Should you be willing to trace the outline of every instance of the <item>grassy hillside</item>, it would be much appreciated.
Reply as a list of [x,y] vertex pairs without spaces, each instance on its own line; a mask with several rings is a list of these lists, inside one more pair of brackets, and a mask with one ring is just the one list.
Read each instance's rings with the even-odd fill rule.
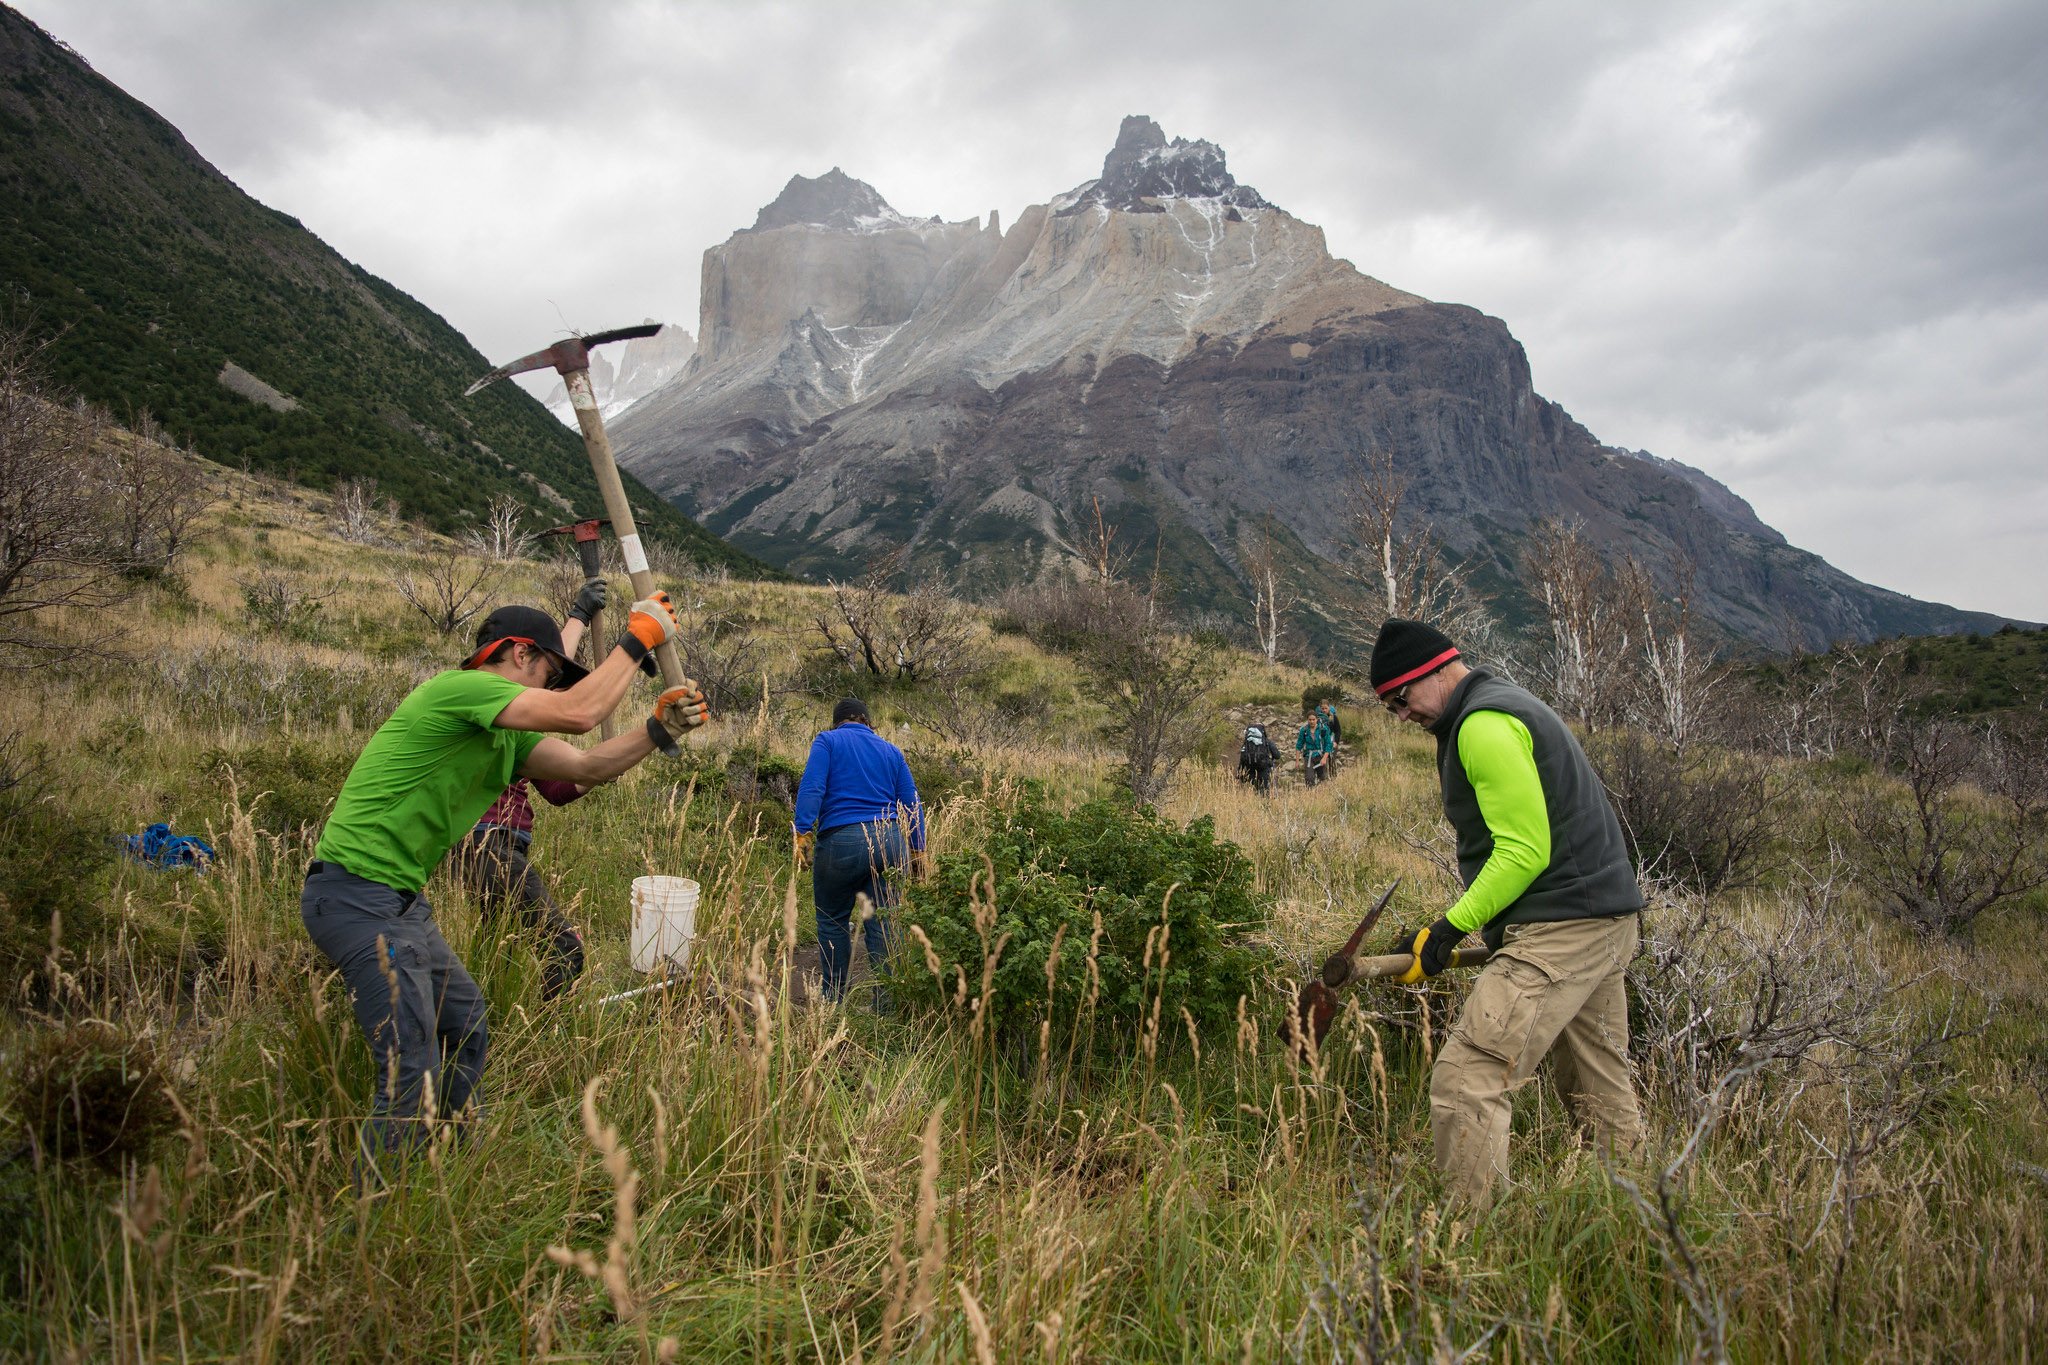
[[[412,684],[461,654],[395,597],[402,553],[330,539],[320,494],[197,466],[229,491],[180,573],[138,588],[117,619],[78,611],[48,623],[60,635],[117,639],[127,658],[40,667],[0,688],[0,866],[16,917],[61,907],[58,930],[15,950],[0,1034],[0,1356],[51,1359],[1322,1360],[1440,1358],[1613,1362],[1676,1358],[1721,1335],[1735,1359],[2019,1359],[2048,1335],[2048,977],[2037,951],[2040,897],[1979,922],[1974,943],[1921,943],[1877,916],[1831,871],[1815,809],[1837,770],[1785,764],[1777,776],[1803,795],[1778,837],[1806,868],[1706,899],[1659,888],[1631,983],[1636,1057],[1654,1141],[1613,1170],[1580,1144],[1547,1077],[1516,1098],[1514,1189],[1483,1219],[1446,1210],[1430,1163],[1428,1068],[1466,984],[1358,989],[1314,1062],[1296,1063],[1273,1040],[1286,986],[1341,939],[1376,888],[1403,879],[1387,926],[1425,923],[1451,897],[1427,740],[1370,709],[1346,711],[1347,761],[1331,784],[1256,800],[1225,771],[1241,723],[1294,714],[1306,676],[1233,655],[1204,704],[1205,740],[1165,811],[1174,822],[1206,820],[1247,858],[1265,975],[1234,1026],[1197,1037],[1169,1008],[1139,1026],[1017,1046],[981,1027],[976,982],[946,975],[943,1004],[882,1014],[805,1002],[809,884],[790,864],[786,808],[764,776],[796,766],[842,680],[815,660],[816,588],[707,579],[677,582],[695,637],[753,651],[752,687],[675,761],[653,761],[573,808],[540,810],[536,859],[590,942],[590,977],[568,1001],[543,1008],[530,944],[485,922],[463,884],[444,872],[430,889],[439,922],[490,998],[489,1108],[469,1141],[437,1146],[389,1193],[359,1201],[349,1171],[370,1068],[341,989],[309,947],[296,907],[313,829],[365,737]],[[977,626],[992,668],[952,696],[876,692],[878,726],[907,746],[931,809],[940,883],[967,881],[994,831],[1038,799],[1068,810],[1112,788],[1112,758],[1071,661]],[[669,999],[606,1006],[600,996],[639,983],[627,964],[628,878],[651,870],[702,883],[694,984]],[[222,860],[202,877],[116,860],[107,837],[158,820],[213,840]],[[267,574],[301,585],[318,606],[265,624],[245,588]],[[552,601],[560,571],[515,565],[504,596]],[[1049,881],[988,887],[997,929]]]
[[[2025,629],[2009,625],[1990,633],[1904,638],[1861,648],[1857,657],[1896,652],[1899,667],[1925,708],[1952,711],[1971,716],[2038,715],[2048,706],[2048,628]],[[1839,649],[1825,653],[1762,663],[1751,669],[1761,682],[1778,689],[1793,688],[1823,676],[1849,658],[1851,652]]]
[[[442,318],[392,285],[345,261],[294,219],[256,203],[212,167],[171,126],[12,10],[0,4],[0,319],[55,339],[48,354],[53,379],[122,416],[147,409],[171,432],[215,460],[276,473],[317,488],[369,477],[409,515],[450,533],[480,514],[493,496],[510,494],[552,524],[601,508],[581,442],[517,387],[506,382],[465,401],[462,389],[493,366]],[[670,543],[702,563],[754,574],[764,569],[627,480],[644,534]],[[232,363],[296,404],[284,412],[230,390],[219,378]]]

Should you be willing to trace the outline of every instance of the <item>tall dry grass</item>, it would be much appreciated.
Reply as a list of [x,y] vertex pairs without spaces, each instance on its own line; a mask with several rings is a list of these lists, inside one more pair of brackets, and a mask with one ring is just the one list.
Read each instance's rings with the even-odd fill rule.
[[[0,1035],[9,1074],[27,1039],[96,1019],[156,1040],[165,1056],[177,1117],[114,1174],[9,1156],[0,1166],[0,1353],[45,1359],[1327,1360],[1485,1357],[1498,1360],[2025,1359],[2044,1339],[2048,982],[2031,947],[2038,906],[1992,926],[1978,947],[1918,943],[1829,886],[1827,867],[1712,902],[1660,895],[1635,985],[1651,1150],[1615,1168],[1584,1147],[1546,1082],[1517,1097],[1514,1189],[1476,1222],[1440,1203],[1428,1142],[1427,1068],[1462,985],[1355,991],[1321,1051],[1295,1060],[1273,1038],[1280,998],[1246,1000],[1234,1039],[1206,1045],[1160,1016],[1086,1068],[1050,1028],[1025,1062],[994,1049],[978,1020],[987,982],[962,975],[941,1012],[916,1018],[799,1004],[793,952],[811,933],[779,806],[726,794],[722,753],[743,743],[799,762],[823,706],[792,688],[815,589],[708,582],[687,589],[751,619],[777,662],[758,707],[722,718],[682,765],[645,767],[573,808],[541,811],[536,857],[591,945],[589,981],[565,1002],[541,1006],[531,944],[487,927],[457,881],[430,888],[444,932],[486,988],[493,1025],[484,1112],[465,1129],[449,1123],[391,1190],[360,1199],[352,1181],[353,1140],[370,1092],[369,1061],[339,987],[305,942],[295,909],[309,835],[265,824],[276,805],[207,756],[252,755],[286,735],[345,756],[382,717],[356,708],[451,658],[388,591],[392,552],[333,542],[317,500],[249,485],[218,510],[181,587],[140,588],[125,625],[130,665],[47,670],[0,694],[0,726],[43,739],[58,756],[68,800],[210,836],[225,856],[204,878],[118,865],[104,874],[102,929],[23,969]],[[1438,914],[1449,895],[1425,740],[1362,714],[1336,780],[1259,800],[1215,764],[1188,771],[1168,803],[1175,818],[1209,817],[1254,859],[1282,980],[1347,934],[1370,894],[1401,877],[1389,928]],[[929,739],[894,696],[877,699],[884,731],[969,773],[932,814],[934,845],[967,852],[1028,779],[1077,802],[1105,788],[1109,766],[1067,665],[1002,636],[994,687],[1042,688],[1056,698],[1048,724],[964,747]],[[692,975],[678,987],[616,1006],[598,999],[626,985],[627,881],[641,870],[692,876],[704,886]],[[330,594],[303,630],[252,630],[236,579],[258,564],[312,577]],[[1307,679],[1248,661],[1230,669],[1214,703],[1281,706]],[[244,692],[204,660],[237,652],[293,696]],[[983,905],[989,953],[1000,952],[1002,886]],[[548,570],[515,568],[505,592],[537,595]]]

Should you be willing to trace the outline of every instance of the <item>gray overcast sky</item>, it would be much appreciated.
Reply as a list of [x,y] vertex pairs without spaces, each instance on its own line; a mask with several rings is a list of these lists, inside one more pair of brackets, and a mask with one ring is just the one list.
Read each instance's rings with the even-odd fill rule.
[[444,314],[495,360],[560,336],[657,317],[695,327],[701,251],[751,220],[790,175],[841,166],[911,214],[1015,214],[1095,174],[1124,114],[1150,113],[1169,133],[1217,141],[1240,179],[1327,232],[1332,251],[1391,284],[1502,316],[1529,351],[1537,385],[1608,442],[1682,459],[1722,478],[1794,541],[1870,582],[1971,608],[2048,620],[2048,6],[2034,0],[1915,3],[1358,2],[1326,5],[1165,3],[807,4],[405,0],[17,0],[28,14],[173,123],[240,186]]

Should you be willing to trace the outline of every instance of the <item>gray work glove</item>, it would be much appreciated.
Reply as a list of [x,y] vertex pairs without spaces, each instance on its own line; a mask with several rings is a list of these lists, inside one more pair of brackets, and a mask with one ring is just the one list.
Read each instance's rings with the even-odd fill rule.
[[568,618],[584,623],[586,627],[592,624],[597,614],[603,611],[607,603],[608,591],[606,582],[601,578],[594,578],[586,581],[576,595],[568,610]]

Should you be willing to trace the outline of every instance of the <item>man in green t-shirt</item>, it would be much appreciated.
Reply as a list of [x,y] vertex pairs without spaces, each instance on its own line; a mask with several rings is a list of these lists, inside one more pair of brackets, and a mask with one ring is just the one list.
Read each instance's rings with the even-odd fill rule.
[[1570,730],[1550,707],[1520,687],[1464,664],[1451,639],[1425,623],[1390,618],[1379,633],[1370,666],[1373,688],[1394,716],[1427,728],[1435,738],[1444,811],[1453,828],[1464,893],[1441,918],[1388,949],[1415,955],[1406,982],[1441,973],[1460,939],[1477,930],[1493,953],[1436,1059],[1431,1078],[1431,1113],[1436,1161],[1453,1195],[1484,1208],[1508,1168],[1511,1096],[1549,1055],[1557,1088],[1583,1125],[1607,1151],[1626,1152],[1641,1143],[1643,1128],[1629,1064],[1624,969],[1636,952],[1642,898],[1620,829],[1600,781]]
[[350,772],[317,843],[302,897],[302,920],[315,946],[342,975],[376,1066],[376,1095],[361,1140],[365,1160],[419,1145],[433,1116],[458,1116],[474,1105],[487,1047],[486,1010],[476,984],[441,936],[422,890],[434,868],[515,777],[597,784],[616,778],[659,748],[675,753],[675,736],[704,723],[709,711],[693,684],[663,691],[647,724],[583,751],[543,732],[587,733],[615,709],[641,662],[676,630],[665,593],[633,604],[627,632],[600,667],[587,671],[568,657],[552,617],[532,607],[502,607],[487,619],[474,653],[457,669],[439,673],[414,689],[368,742]]

